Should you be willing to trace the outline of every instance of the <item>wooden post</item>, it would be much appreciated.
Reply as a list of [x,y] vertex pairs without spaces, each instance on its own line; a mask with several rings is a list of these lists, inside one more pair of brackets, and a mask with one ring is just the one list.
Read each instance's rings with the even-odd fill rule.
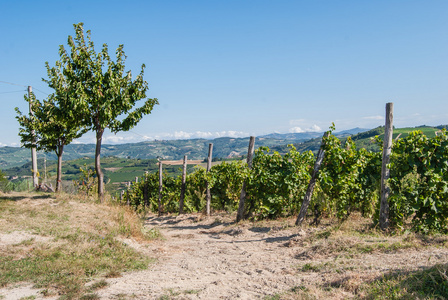
[[[244,181],[243,184],[240,196],[240,200],[237,214],[237,218],[236,221],[238,222],[243,219],[244,219],[244,208],[246,196],[246,181]],[[255,138],[256,137],[252,136],[250,138],[248,150],[247,160],[248,168],[251,169],[252,167],[252,161],[254,150]]]
[[[32,170],[33,182],[33,186],[36,187],[39,185],[38,180],[37,171],[38,173],[37,166],[37,154],[35,145],[35,141],[32,142],[33,146],[31,149]],[[30,100],[29,103],[29,107],[30,117],[31,117],[35,116],[32,110],[32,99],[33,101],[32,94],[32,87],[28,85],[28,96]],[[31,129],[31,134],[33,138],[33,141],[35,138],[35,131]]]
[[187,163],[187,155],[185,155],[183,161],[183,170],[182,177],[181,190],[179,208],[179,214],[183,214],[184,201],[186,185],[186,181]]
[[144,203],[145,207],[148,207],[149,205],[149,201],[148,184],[149,184],[147,176],[148,175],[148,171],[145,171],[144,179],[143,192]]
[[162,198],[163,182],[162,167],[162,163],[163,162],[159,161],[159,190],[158,207],[158,214],[160,217],[162,210]]
[[46,178],[47,180],[46,174],[47,170],[46,172],[46,156],[44,153],[44,183],[46,183]]
[[[211,194],[208,181],[206,183],[206,212],[207,216],[210,216],[211,196]],[[211,142],[209,145],[209,150],[208,155],[206,172],[208,173],[210,171],[211,167],[212,157],[213,145]]]
[[135,183],[138,183],[138,177],[136,175],[135,179]]
[[130,206],[130,200],[129,191],[131,184],[131,182],[127,182],[127,191],[126,195],[127,199],[127,206]]
[[393,103],[387,103],[386,106],[385,132],[383,146],[382,162],[381,181],[381,193],[379,221],[380,229],[385,230],[389,227],[390,223],[389,218],[389,206],[388,199],[390,192],[390,188],[387,183],[390,176],[390,171],[387,165],[389,165],[392,146],[393,126]]
[[321,144],[320,148],[318,152],[316,160],[314,166],[311,178],[308,186],[307,191],[303,200],[299,214],[297,219],[295,223],[296,226],[300,226],[305,218],[308,207],[311,201],[312,196],[317,177],[319,170],[324,158],[324,154],[325,138],[329,136],[329,132],[327,131],[324,135]]

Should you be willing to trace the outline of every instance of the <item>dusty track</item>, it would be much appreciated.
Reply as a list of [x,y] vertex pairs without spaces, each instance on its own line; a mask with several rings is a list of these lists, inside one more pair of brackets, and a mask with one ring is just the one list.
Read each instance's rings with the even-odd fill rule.
[[[325,251],[325,242],[319,247],[306,241],[306,237],[319,229],[310,227],[304,230],[293,227],[293,219],[267,223],[244,223],[237,225],[221,217],[201,220],[202,216],[150,217],[145,226],[159,228],[164,239],[144,246],[128,240],[128,244],[159,260],[147,270],[126,274],[119,278],[108,279],[109,286],[97,293],[104,299],[130,298],[135,299],[261,299],[274,295],[282,295],[280,299],[292,299],[297,297],[291,292],[306,288],[313,296],[337,299],[354,297],[361,282],[374,280],[387,272],[397,270],[412,270],[447,261],[448,253],[446,248],[407,249],[394,251],[389,253],[373,253],[362,255],[346,255],[332,249],[333,244],[328,245],[329,250]],[[315,272],[303,271],[306,264],[325,266]],[[325,292],[315,286],[339,287]],[[342,239],[341,243],[353,244],[358,241],[346,241]]]

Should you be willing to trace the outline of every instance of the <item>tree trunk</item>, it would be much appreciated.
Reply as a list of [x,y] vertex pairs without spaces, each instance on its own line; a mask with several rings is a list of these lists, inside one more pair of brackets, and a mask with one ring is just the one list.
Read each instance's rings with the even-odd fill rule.
[[63,149],[64,145],[59,145],[58,148],[57,153],[56,153],[58,158],[57,173],[56,188],[56,192],[61,192],[62,190],[62,179],[61,181],[62,175],[62,161]]
[[312,196],[318,173],[319,173],[320,167],[323,161],[325,152],[324,150],[325,142],[325,138],[328,137],[329,133],[330,132],[326,132],[323,137],[321,145],[319,150],[317,156],[311,178],[304,198],[302,204],[300,211],[295,223],[296,226],[301,226],[302,223],[306,216],[306,213],[309,205],[311,201]]
[[[246,194],[246,181],[244,181],[243,184],[240,196],[240,200],[238,209],[236,222],[238,222],[244,219],[244,213]],[[252,160],[254,152],[255,137],[251,136],[250,138],[248,150],[247,159],[248,169],[252,169]]]
[[96,135],[96,141],[95,162],[95,170],[97,175],[98,189],[98,197],[101,202],[105,201],[104,200],[104,182],[103,177],[104,177],[103,173],[101,169],[100,160],[100,156],[102,140],[102,136],[104,132],[104,130],[102,129],[98,129]]

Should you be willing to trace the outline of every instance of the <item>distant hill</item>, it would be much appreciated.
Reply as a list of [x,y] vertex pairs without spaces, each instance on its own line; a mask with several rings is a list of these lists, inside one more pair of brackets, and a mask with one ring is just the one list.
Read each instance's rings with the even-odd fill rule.
[[[295,140],[296,142],[307,141],[314,138],[321,137],[322,137],[323,133],[324,132],[305,132],[303,133],[285,133],[287,134],[274,133],[266,135],[260,136],[260,138],[286,139],[291,140]],[[359,127],[334,133],[337,136],[348,136],[356,134],[362,132],[368,131],[370,129],[358,128]]]
[[[120,158],[151,159],[160,158],[174,160],[182,159],[185,154],[190,159],[201,160],[206,158],[208,154],[208,147],[209,143],[214,143],[213,154],[213,158],[229,158],[247,155],[247,150],[249,138],[237,138],[223,137],[211,140],[203,139],[175,140],[160,140],[128,144],[121,144],[113,145],[103,144],[101,152],[103,157],[112,156]],[[256,148],[263,146],[274,147],[280,145],[284,145],[296,143],[300,143],[315,137],[320,137],[324,133],[301,133],[297,134],[275,134],[257,137],[255,144]],[[30,161],[30,150],[24,148],[14,147],[2,147],[0,150],[0,169],[7,169],[21,166]],[[93,157],[95,152],[95,144],[70,144],[64,148],[63,160],[68,161],[86,157]],[[56,155],[52,153],[46,153],[47,160],[57,160]],[[38,157],[43,158],[44,154],[39,153]]]
[[[334,133],[341,141],[343,143],[345,142],[347,137],[350,135],[357,148],[364,148],[370,151],[379,151],[380,147],[371,141],[376,135],[383,139],[384,133],[384,125],[370,130],[366,130],[358,128]],[[395,139],[400,135],[401,138],[405,137],[412,131],[419,130],[429,137],[434,137],[436,132],[443,128],[447,128],[447,125],[442,125],[435,127],[421,125],[423,126],[400,128],[394,128],[393,138]],[[321,142],[321,136],[302,142],[293,144],[299,152],[308,151],[318,152]],[[286,153],[288,149],[287,145],[279,145],[271,148],[271,150],[281,153]]]
[[[135,159],[153,159],[160,158],[168,160],[180,160],[185,155],[194,160],[202,160],[206,158],[208,153],[208,143],[214,143],[213,158],[228,158],[246,156],[249,138],[236,138],[224,137],[211,140],[203,139],[175,140],[160,140],[128,144],[102,145],[102,157],[113,157]],[[287,144],[292,144],[300,151],[318,151],[323,132],[308,132],[306,133],[291,133],[281,134],[275,133],[257,137],[255,143],[255,147],[266,146],[281,153],[288,152]],[[30,161],[30,149],[15,147],[0,147],[0,169],[4,170],[15,167],[20,167]],[[358,148],[363,147],[374,151],[378,150],[376,145],[370,142],[370,138],[376,135],[382,135],[385,130],[381,127],[369,130],[357,128],[333,133],[342,140],[351,135]],[[84,158],[94,158],[95,144],[70,144],[64,148],[63,161],[69,161]],[[427,136],[434,136],[435,132],[447,126],[430,127],[424,126],[394,129],[394,138],[401,133],[401,137],[406,136],[408,132],[415,130],[422,130]],[[56,156],[52,153],[45,154],[47,160],[56,160]],[[39,152],[38,157],[43,158],[44,154]]]

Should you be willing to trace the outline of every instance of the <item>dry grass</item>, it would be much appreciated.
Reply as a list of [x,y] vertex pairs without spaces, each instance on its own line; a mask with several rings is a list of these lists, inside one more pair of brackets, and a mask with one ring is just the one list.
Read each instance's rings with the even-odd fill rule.
[[147,267],[151,260],[120,241],[121,237],[136,240],[143,244],[149,241],[148,235],[143,231],[142,223],[138,216],[127,208],[111,205],[102,205],[92,200],[63,194],[53,196],[42,194],[25,194],[15,193],[0,195],[0,286],[5,287],[18,282],[33,282],[35,287],[43,289],[46,295],[60,294],[67,298],[89,298],[94,297],[85,286],[87,282],[106,277],[117,276],[124,271],[142,269]]
[[[448,299],[448,237],[444,235],[422,235],[410,232],[386,233],[372,227],[371,221],[353,213],[344,223],[325,218],[318,227],[306,225],[299,229],[294,226],[294,218],[255,222],[245,221],[234,224],[235,215],[217,214],[208,221],[202,214],[183,216],[196,222],[213,225],[208,232],[225,235],[238,235],[250,232],[266,233],[267,239],[288,236],[279,243],[280,253],[290,253],[295,264],[290,268],[301,280],[300,284],[265,299]],[[93,199],[76,197],[62,194],[54,197],[43,194],[0,194],[0,290],[21,282],[32,283],[44,296],[59,295],[63,298],[98,299],[101,292],[107,285],[106,278],[120,277],[123,272],[147,268],[151,260],[134,249],[143,249],[151,242],[151,238],[160,238],[159,229],[144,230],[139,216],[128,208],[109,204],[99,204]],[[175,298],[187,294],[193,298],[195,290],[169,296]],[[178,235],[186,239],[193,235]]]
[[304,278],[303,285],[294,287],[283,293],[270,296],[265,299],[410,299],[448,299],[448,265],[446,261],[448,257],[448,236],[444,235],[429,236],[406,231],[399,233],[385,233],[371,226],[371,220],[363,218],[359,215],[355,214],[342,224],[334,220],[325,219],[320,227],[303,226],[296,236],[284,243],[285,247],[297,249],[295,256],[298,262],[297,267],[297,275]]

